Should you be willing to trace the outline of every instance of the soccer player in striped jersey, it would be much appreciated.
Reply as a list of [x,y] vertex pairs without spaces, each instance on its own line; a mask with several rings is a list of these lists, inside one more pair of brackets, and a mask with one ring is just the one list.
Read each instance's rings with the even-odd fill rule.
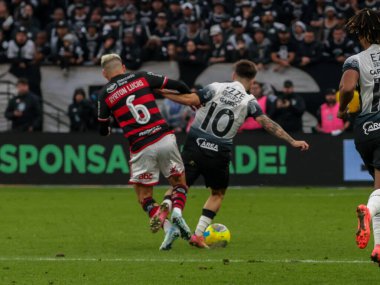
[[380,15],[379,11],[367,9],[363,9],[350,19],[346,26],[348,32],[356,35],[364,50],[361,52],[348,58],[343,65],[343,73],[340,84],[340,109],[338,115],[339,118],[346,118],[349,103],[352,99],[356,88],[359,83],[360,91],[361,110],[354,123],[354,133],[356,149],[360,154],[369,172],[374,179],[374,189],[369,198],[367,205],[362,204],[357,207],[358,227],[356,234],[356,242],[358,247],[362,249],[366,247],[370,239],[370,223],[372,218],[373,233],[374,235],[374,248],[370,258],[380,266]]
[[[188,86],[181,82],[169,79],[167,77],[150,72],[142,72],[126,73],[126,68],[117,54],[108,54],[101,57],[102,75],[109,81],[104,87],[98,98],[98,119],[100,123],[100,134],[106,136],[110,134],[109,120],[112,113],[130,143],[130,167],[131,175],[129,183],[133,184],[139,201],[143,209],[149,214],[152,232],[156,232],[162,227],[166,230],[172,230],[170,242],[164,242],[161,246],[161,251],[170,249],[172,240],[180,236],[188,241],[191,236],[191,232],[182,216],[182,211],[186,203],[187,187],[184,174],[184,166],[177,145],[175,136],[161,115],[156,103],[153,93],[153,89],[167,88],[186,93],[190,92]],[[158,183],[160,170],[168,180],[173,189],[166,193],[163,203],[159,206],[153,198],[153,186]],[[172,227],[166,216],[172,211],[171,220],[176,227]]]
[[234,82],[212,83],[197,93],[185,94],[176,94],[163,90],[163,95],[168,98],[179,103],[195,106],[201,106],[197,112],[185,143],[182,155],[185,165],[187,183],[190,187],[201,174],[204,178],[206,186],[211,189],[211,194],[204,205],[195,233],[191,238],[190,244],[202,248],[207,248],[203,236],[204,231],[211,223],[221,206],[229,181],[229,167],[234,137],[247,117],[253,117],[269,133],[288,142],[291,146],[306,151],[309,147],[305,141],[298,141],[293,138],[276,123],[263,114],[260,106],[255,98],[247,93],[255,77],[257,70],[253,62],[246,60],[242,60],[235,63],[234,72],[232,76]]

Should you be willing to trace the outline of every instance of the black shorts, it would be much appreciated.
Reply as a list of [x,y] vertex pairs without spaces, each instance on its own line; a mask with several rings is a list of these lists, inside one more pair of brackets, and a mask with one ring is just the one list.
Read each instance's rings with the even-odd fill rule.
[[229,182],[229,166],[231,159],[231,152],[223,152],[213,153],[210,151],[206,151],[195,146],[190,148],[185,146],[182,153],[183,163],[184,161],[186,179],[188,186],[192,186],[199,176],[202,175],[204,179],[206,187],[209,187],[213,189],[227,189]]
[[356,148],[360,155],[364,163],[372,177],[374,177],[374,173],[375,169],[376,169],[380,170],[380,139],[376,140],[372,140],[372,141],[356,143]]

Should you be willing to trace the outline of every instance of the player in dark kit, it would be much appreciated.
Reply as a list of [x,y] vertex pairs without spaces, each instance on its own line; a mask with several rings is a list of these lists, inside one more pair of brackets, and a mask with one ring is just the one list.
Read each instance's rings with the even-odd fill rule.
[[356,235],[356,242],[358,247],[362,249],[366,247],[370,239],[370,223],[372,218],[373,231],[374,233],[374,249],[371,255],[371,259],[380,265],[380,44],[380,12],[368,9],[363,9],[349,20],[347,24],[347,28],[350,33],[356,34],[364,50],[361,52],[348,58],[343,65],[343,73],[340,85],[340,106],[338,116],[340,118],[345,118],[347,113],[349,103],[352,99],[358,83],[360,87],[361,111],[354,123],[355,145],[370,173],[374,179],[374,189],[369,198],[367,205],[362,204],[357,207],[358,227]]
[[[169,88],[182,92],[190,92],[189,88],[182,82],[169,79],[167,77],[149,72],[126,73],[126,69],[117,53],[102,56],[101,65],[103,69],[103,75],[108,81],[98,98],[98,119],[100,123],[100,134],[106,136],[110,134],[109,119],[112,112],[130,144],[130,156],[131,172],[130,183],[134,185],[140,204],[150,217],[150,224],[152,232],[156,232],[162,227],[167,231],[173,231],[170,236],[176,238],[180,236],[189,241],[191,234],[190,230],[182,216],[182,211],[186,202],[187,187],[184,174],[184,166],[177,146],[175,137],[162,117],[156,104],[153,89]],[[173,189],[166,193],[164,200],[160,206],[153,200],[153,186],[158,183],[160,170],[168,180]],[[166,250],[171,248],[172,241],[165,240],[159,249]],[[166,219],[172,208],[171,221]],[[172,228],[172,223],[177,226]]]

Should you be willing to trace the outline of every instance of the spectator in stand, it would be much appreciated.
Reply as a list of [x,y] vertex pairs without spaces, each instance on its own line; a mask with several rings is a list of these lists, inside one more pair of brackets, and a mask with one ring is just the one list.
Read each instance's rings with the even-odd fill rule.
[[[249,58],[249,47],[248,45],[243,38],[238,38],[240,39],[237,39],[236,47],[234,48],[230,45],[227,46],[228,53],[229,55],[230,61],[235,62],[242,59],[246,59]],[[252,43],[251,41],[251,43],[250,46]],[[231,51],[230,49],[231,47]]]
[[0,62],[4,63],[8,61],[7,54],[8,44],[9,43],[5,40],[3,31],[0,28]]
[[343,27],[336,27],[333,31],[332,38],[328,40],[325,44],[325,56],[329,61],[336,62],[342,65],[348,57],[354,54],[359,52],[358,47],[356,47],[353,41],[346,37],[345,31]]
[[102,35],[104,35],[112,33],[116,36],[118,33],[121,23],[121,11],[117,4],[117,0],[103,0],[103,8],[101,13],[103,26]]
[[280,17],[282,24],[283,22],[286,26],[290,26],[292,22],[299,21],[305,21],[307,20],[308,12],[307,5],[302,1],[304,0],[289,0],[287,1],[283,1],[285,2],[282,6],[281,13],[281,17]]
[[65,20],[65,16],[64,9],[60,7],[59,8],[55,8],[52,17],[53,21],[52,21],[47,25],[45,29],[47,33],[49,41],[51,47],[55,45],[58,39],[57,31],[58,23],[62,21],[63,23]]
[[178,39],[178,37],[174,30],[171,29],[168,25],[167,14],[163,12],[159,12],[161,13],[158,13],[156,18],[155,20],[156,26],[154,30],[153,30],[151,34],[158,37],[165,48],[167,47],[169,43],[177,43]]
[[208,24],[208,26],[211,26],[216,25],[221,23],[222,19],[227,12],[226,9],[226,5],[224,0],[213,0],[212,3],[212,11],[209,15]]
[[227,61],[227,51],[223,36],[222,31],[219,25],[215,25],[210,28],[210,36],[212,39],[212,45],[209,60],[208,58],[208,63],[211,64],[219,63],[223,63]]
[[337,19],[337,26],[342,26],[343,28],[346,24],[348,20],[348,19],[345,18],[344,14],[340,13],[338,13],[336,17]]
[[7,56],[9,60],[12,64],[11,69],[11,73],[17,76],[26,76],[29,70],[28,68],[31,64],[35,56],[35,46],[34,42],[27,37],[27,31],[25,27],[19,27],[15,34],[15,37],[9,43],[7,51]]
[[184,47],[186,43],[190,40],[194,42],[199,50],[208,51],[210,50],[210,45],[208,44],[209,40],[207,33],[207,30],[201,28],[199,20],[193,16],[191,16],[186,25],[186,30],[181,32],[183,33],[180,36],[179,43],[181,47]]
[[85,65],[94,65],[97,61],[97,54],[98,54],[101,43],[101,37],[98,30],[99,30],[97,25],[90,22],[87,26],[86,30],[82,37],[82,43],[84,55],[85,63]]
[[84,31],[86,27],[86,23],[88,22],[88,17],[87,10],[84,4],[83,3],[80,3],[76,4],[74,9],[73,14],[70,18],[69,22],[73,32],[74,32],[78,35],[82,33]]
[[157,17],[159,13],[163,13],[167,14],[167,10],[166,10],[164,1],[162,0],[152,0],[152,8],[153,14],[152,18],[154,19],[157,18]]
[[[257,101],[261,108],[264,114],[271,118],[272,115],[274,110],[274,104],[277,98],[273,95],[266,95],[264,92],[262,83],[255,81],[251,84],[250,92],[257,100]],[[254,119],[254,118],[250,117],[245,120],[245,121],[240,128],[239,131],[244,131],[261,130],[263,129],[261,125]]]
[[355,15],[355,12],[353,8],[351,3],[348,3],[351,1],[345,0],[337,0],[335,1],[334,2],[335,8],[337,12],[338,13],[342,13],[346,19],[348,19]]
[[51,40],[51,50],[52,54],[51,55],[52,59],[54,62],[57,61],[58,57],[58,53],[61,48],[63,45],[63,39],[65,35],[69,34],[69,28],[67,22],[63,21],[59,21],[57,24],[55,32],[56,34],[56,36],[52,37]]
[[91,11],[90,16],[89,22],[92,23],[97,24],[99,28],[100,27],[102,26],[102,11],[100,7],[96,7]]
[[64,36],[63,40],[63,44],[58,52],[58,64],[61,68],[64,73],[64,75],[67,75],[69,70],[70,66],[80,65],[84,60],[83,53],[83,51],[76,37],[72,34],[68,34]]
[[136,70],[141,66],[142,62],[142,50],[140,46],[136,43],[133,32],[129,31],[124,34],[123,42],[121,50],[121,58],[123,62],[129,70]]
[[299,44],[303,42],[306,29],[306,25],[302,22],[300,21],[296,21],[292,26],[291,34],[293,42],[298,45]]
[[23,78],[19,78],[16,86],[17,90],[17,95],[10,100],[7,107],[5,112],[5,116],[8,120],[12,121],[12,130],[19,132],[32,132],[37,130],[41,127],[42,117],[41,103],[39,98],[29,90],[29,84],[27,79]]
[[[234,31],[232,35],[228,38],[227,43],[229,45],[231,45],[234,50],[238,50],[242,47],[241,43],[244,42],[246,49],[252,43],[252,39],[249,35],[244,32],[244,25],[243,20],[241,16],[237,16],[233,21],[233,27]],[[237,45],[240,44],[240,46]],[[237,42],[239,41],[240,43]]]
[[194,8],[192,4],[192,3],[187,2],[181,5],[181,9],[183,16],[183,20],[184,22],[189,21],[190,17],[193,17],[191,16],[197,17],[194,12]]
[[302,132],[302,116],[305,110],[305,103],[302,97],[294,93],[293,81],[287,80],[284,83],[283,91],[278,94],[273,113],[271,118],[275,121],[288,132]]
[[310,66],[311,65],[320,62],[321,59],[323,54],[323,45],[319,42],[315,40],[315,36],[313,31],[310,29],[305,32],[303,42],[298,46],[297,57],[297,61],[299,66],[302,67]]
[[37,33],[40,29],[40,22],[34,16],[34,9],[32,5],[24,2],[21,2],[18,16],[16,19],[15,24],[15,28],[21,27],[21,26],[26,28],[31,35],[32,36],[29,37],[34,38]]
[[141,24],[146,26],[150,28],[153,28],[154,23],[153,22],[153,12],[151,6],[151,1],[149,0],[141,0],[140,2],[138,18]]
[[4,39],[6,40],[10,40],[11,38],[11,33],[13,29],[14,24],[14,20],[12,14],[9,12],[7,2],[3,1],[0,1],[0,29],[2,29],[4,34]]
[[101,56],[107,54],[113,53],[120,54],[120,50],[121,50],[119,41],[117,39],[116,35],[111,32],[103,37],[103,40],[101,44],[100,48],[96,57],[96,64],[99,64],[101,59]]
[[329,134],[334,135],[339,135],[350,127],[350,121],[344,121],[338,118],[337,116],[339,108],[339,104],[337,101],[337,97],[336,95],[337,91],[332,88],[325,91],[325,103],[321,105],[317,113],[318,123],[316,130],[321,133]]
[[279,29],[284,29],[285,25],[281,23],[275,21],[275,18],[277,14],[275,11],[266,11],[261,15],[259,23],[254,23],[253,26],[254,29],[258,28],[262,28],[266,30],[266,34],[268,38],[271,42],[273,42],[278,39],[277,38],[277,34]]
[[259,15],[256,14],[255,7],[255,2],[245,1],[244,0],[241,4],[241,13],[240,13],[242,18],[244,29],[245,27],[245,32],[250,33],[252,32],[252,24],[260,21],[260,19]]
[[125,33],[132,31],[135,38],[135,42],[141,47],[146,43],[147,39],[147,35],[149,32],[149,27],[145,26],[142,25],[136,18],[137,14],[137,10],[135,6],[131,4],[129,5],[128,5],[124,11],[123,15],[122,28],[122,34],[125,35]]
[[205,61],[206,63],[206,55],[205,51],[198,49],[194,41],[188,40],[185,45],[185,51],[181,52],[178,58],[180,69],[180,74],[185,75],[182,79],[188,86],[192,86],[196,79],[206,66]]
[[228,14],[224,14],[224,15],[221,21],[220,26],[222,30],[223,34],[223,38],[227,39],[231,37],[234,31],[233,30],[231,18]]
[[48,63],[49,61],[49,56],[51,52],[51,49],[49,44],[48,41],[47,33],[44,31],[39,31],[36,36],[35,43],[35,53],[34,62],[40,64]]
[[296,47],[291,40],[290,33],[288,29],[285,27],[278,31],[278,41],[273,43],[271,51],[271,57],[272,61],[276,64],[275,71],[279,71],[290,66],[294,63],[296,51]]
[[315,1],[314,5],[309,6],[309,9],[310,21],[309,23],[313,30],[316,36],[316,40],[318,41],[322,41],[324,37],[323,31],[325,12],[326,4],[326,0],[315,0]]
[[87,132],[96,129],[96,111],[93,105],[86,99],[86,95],[84,89],[79,88],[74,91],[73,98],[73,103],[69,105],[68,109],[68,113],[70,120],[70,132]]
[[336,15],[336,9],[332,6],[327,6],[325,9],[325,17],[323,21],[322,30],[323,28],[322,40],[323,42],[328,40],[330,37],[331,32],[337,25],[338,21]]
[[172,29],[177,29],[182,22],[183,22],[182,18],[183,18],[182,10],[181,9],[180,0],[169,0],[169,5],[168,18]]
[[380,1],[376,0],[364,0],[366,1],[361,1],[361,3],[359,3],[359,9],[363,9],[365,8],[372,9],[376,11],[380,9]]
[[270,12],[275,14],[276,17],[277,15],[280,10],[280,9],[273,0],[262,0],[258,2],[256,11],[258,15],[262,15],[269,11]]
[[256,65],[258,70],[260,70],[265,69],[267,64],[269,64],[271,60],[270,53],[270,42],[268,38],[267,38],[265,34],[265,30],[261,28],[257,28],[254,33],[253,38],[253,42],[250,44],[249,49],[249,57]]
[[151,36],[143,48],[143,61],[162,61],[167,59],[168,57],[168,51],[166,47],[162,45],[161,39],[157,36]]

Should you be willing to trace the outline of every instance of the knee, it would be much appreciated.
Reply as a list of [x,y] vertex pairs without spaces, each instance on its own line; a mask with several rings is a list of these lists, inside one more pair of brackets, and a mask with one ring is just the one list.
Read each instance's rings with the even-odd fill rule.
[[212,189],[211,192],[211,196],[217,199],[223,199],[225,194],[225,189]]

